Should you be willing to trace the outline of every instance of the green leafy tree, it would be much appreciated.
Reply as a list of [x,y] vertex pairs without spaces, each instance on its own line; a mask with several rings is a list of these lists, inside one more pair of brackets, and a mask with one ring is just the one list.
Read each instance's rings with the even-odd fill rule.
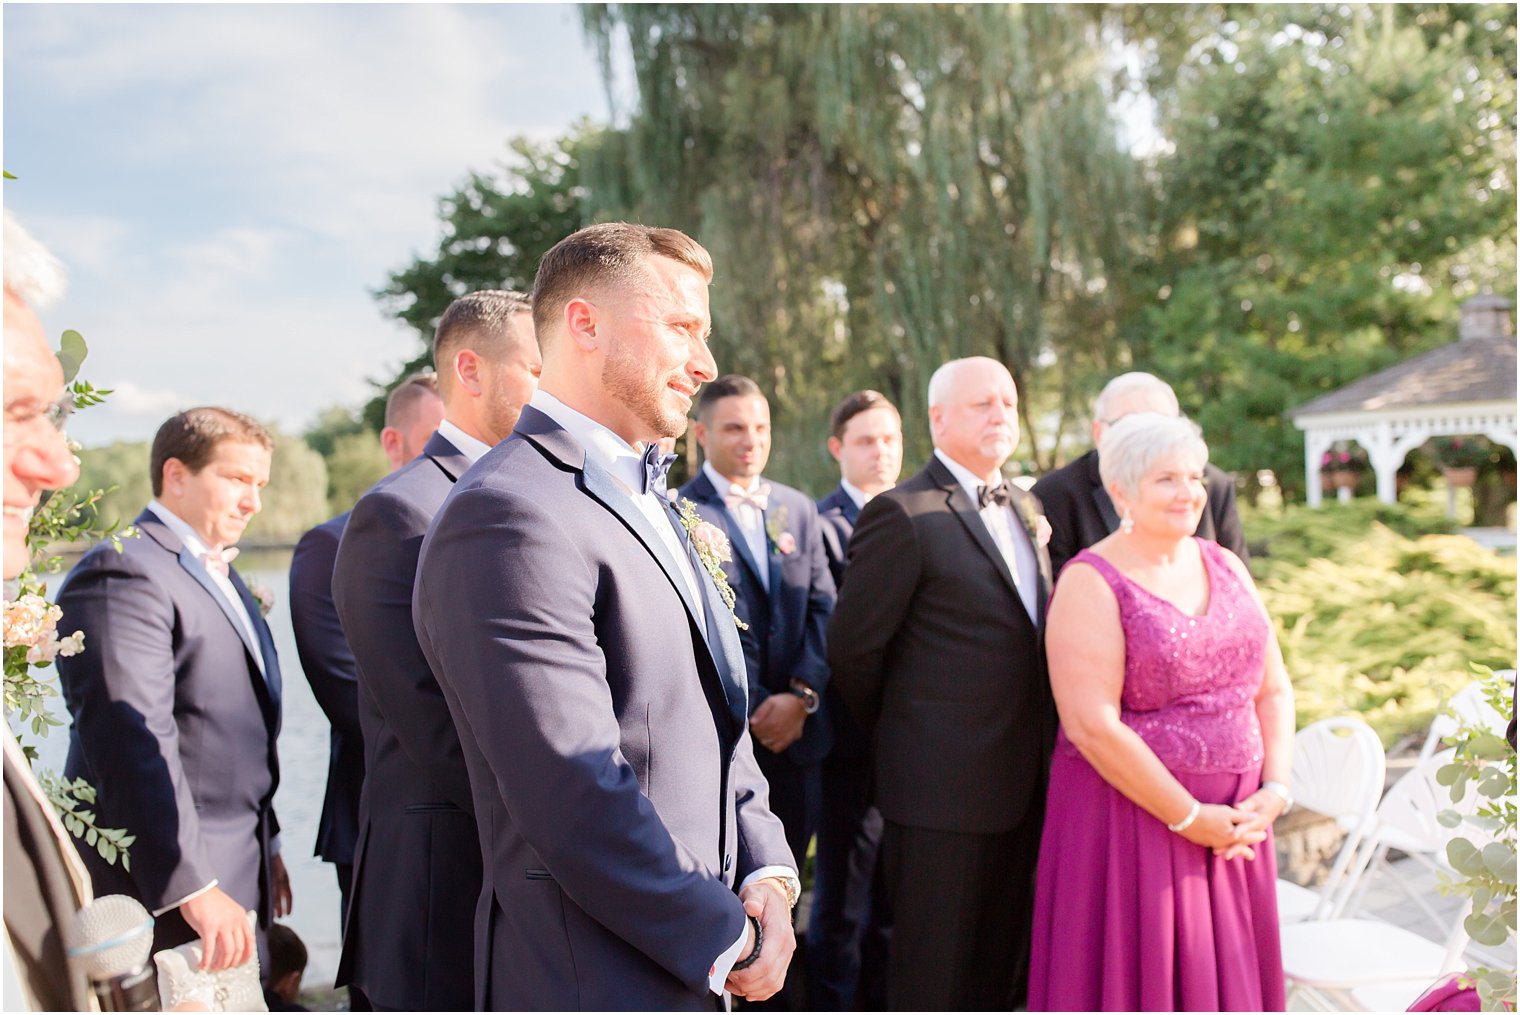
[[388,472],[389,462],[377,436],[367,429],[359,433],[347,434],[337,438],[333,451],[325,460],[329,483],[328,510],[330,514],[337,514],[350,509],[360,496]]

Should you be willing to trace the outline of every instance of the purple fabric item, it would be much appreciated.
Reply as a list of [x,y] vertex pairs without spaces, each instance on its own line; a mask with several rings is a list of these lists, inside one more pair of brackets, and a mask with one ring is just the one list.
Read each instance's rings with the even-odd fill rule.
[[1424,992],[1407,1010],[1413,1012],[1436,1011],[1461,1012],[1476,1012],[1481,1010],[1480,1000],[1476,987],[1463,981],[1463,974],[1452,974],[1437,982]]
[[[1038,871],[1028,1010],[1081,1011],[1284,1010],[1285,1002],[1275,891],[1276,869],[1272,836],[1256,846],[1257,859],[1225,861],[1174,833],[1108,784],[1061,734],[1053,760]],[[1262,754],[1260,729],[1252,703],[1260,683],[1268,630],[1252,597],[1212,542],[1198,541],[1210,582],[1210,601],[1203,615],[1191,617],[1127,579],[1102,558],[1085,550],[1075,558],[1096,568],[1115,592],[1127,647],[1122,716],[1200,803],[1235,803],[1259,789]]]

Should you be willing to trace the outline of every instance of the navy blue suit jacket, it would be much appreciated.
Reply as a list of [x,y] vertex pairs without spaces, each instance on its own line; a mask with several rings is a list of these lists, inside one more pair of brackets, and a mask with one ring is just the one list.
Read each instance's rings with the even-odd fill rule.
[[753,755],[738,630],[701,565],[694,563],[707,614],[702,624],[676,562],[620,484],[550,417],[528,406],[511,438],[492,450],[454,487],[422,546],[414,616],[422,646],[449,699],[466,751],[486,865],[477,919],[478,1007],[483,1010],[581,1009],[714,1010],[707,978],[713,961],[740,937],[745,919],[734,886],[765,865],[795,866]]
[[357,984],[374,1004],[397,1009],[450,1010],[469,1006],[473,984],[472,915],[480,887],[480,853],[466,768],[454,722],[412,626],[412,597],[418,557],[427,526],[470,461],[445,438],[435,433],[417,459],[379,481],[352,509],[340,543],[332,587],[338,613],[358,665],[360,710],[366,765],[350,905],[337,982]]
[[[796,542],[792,553],[782,555],[774,538],[767,534],[767,559],[757,562],[732,514],[704,470],[680,489],[680,496],[694,501],[700,515],[726,532],[735,558],[725,569],[736,596],[736,613],[749,627],[740,632],[748,674],[751,712],[771,693],[788,693],[791,679],[799,679],[824,696],[829,680],[825,640],[828,621],[834,607],[835,591],[817,508],[804,493],[772,481],[770,503],[764,515],[768,527],[781,522]],[[802,736],[782,753],[794,762],[805,765],[821,761],[833,743],[826,706],[807,719]],[[766,567],[769,590],[760,581],[758,568]]]
[[[824,545],[836,589],[842,588],[848,559],[849,546],[860,509],[840,485],[816,503],[823,529]],[[840,757],[863,758],[869,756],[869,740],[843,700],[837,687],[831,683],[826,698],[834,740],[833,753]]]
[[357,839],[359,799],[364,775],[363,742],[359,716],[356,664],[346,639],[333,601],[332,584],[338,545],[350,512],[345,512],[305,532],[295,547],[289,571],[289,608],[302,671],[330,725],[328,775],[315,846],[316,855],[334,864],[353,864]]
[[[281,675],[273,640],[255,601],[234,569],[230,576],[258,636],[253,641],[206,570],[156,514],[146,510],[134,521],[142,535],[123,541],[121,553],[107,542],[92,548],[69,573],[56,601],[63,611],[60,630],[85,632],[85,652],[56,660],[65,699],[73,719],[65,776],[86,778],[97,790],[96,816],[100,826],[125,828],[137,838],[130,848],[131,871],[102,861],[94,849],[81,848],[97,894],[128,893],[153,911],[179,901],[217,879],[221,890],[268,922],[271,916],[270,841],[278,828],[271,805],[278,782],[276,743],[280,725]],[[187,941],[192,936],[177,917],[173,922]]]

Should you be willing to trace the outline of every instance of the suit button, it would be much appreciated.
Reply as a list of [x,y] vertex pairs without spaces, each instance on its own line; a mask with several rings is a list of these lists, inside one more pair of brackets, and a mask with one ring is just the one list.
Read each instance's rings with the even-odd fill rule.
[[725,873],[731,870],[733,865],[733,859],[731,855],[725,855],[723,868]]

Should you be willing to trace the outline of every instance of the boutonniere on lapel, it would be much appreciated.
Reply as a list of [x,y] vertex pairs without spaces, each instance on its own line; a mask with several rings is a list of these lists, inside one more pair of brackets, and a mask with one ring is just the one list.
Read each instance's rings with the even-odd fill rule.
[[735,612],[735,594],[721,565],[725,562],[732,560],[732,550],[727,537],[720,528],[701,518],[693,501],[683,498],[677,503],[680,523],[690,539],[700,561],[713,580],[722,600],[733,616],[736,626],[741,630],[748,630],[748,625],[738,618]]
[[275,604],[275,595],[271,589],[260,583],[248,583],[248,591],[256,601],[261,617],[267,617]]
[[789,555],[797,550],[797,545],[794,537],[786,528],[789,517],[787,507],[779,504],[774,511],[770,512],[765,525],[767,536],[773,549],[778,553],[784,556]]
[[1018,516],[1037,548],[1046,546],[1050,540],[1052,528],[1045,515],[1040,511],[1032,497],[1021,497],[1016,500]]

